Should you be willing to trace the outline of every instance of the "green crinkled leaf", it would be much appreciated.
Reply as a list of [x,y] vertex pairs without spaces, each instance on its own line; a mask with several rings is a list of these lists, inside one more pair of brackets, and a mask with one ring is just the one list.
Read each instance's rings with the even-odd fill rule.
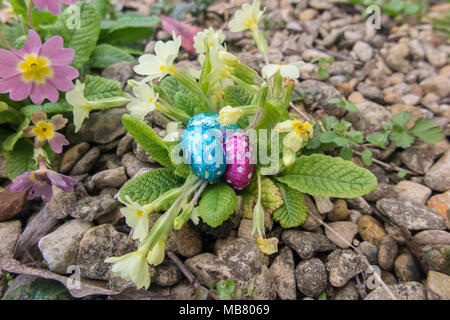
[[11,151],[14,147],[18,140],[23,137],[23,132],[22,130],[29,125],[30,121],[30,119],[29,118],[25,118],[20,125],[17,130],[17,132],[9,136],[3,141],[2,148],[7,151]]
[[[63,37],[64,41],[64,47],[75,49],[75,57],[71,65],[77,68],[81,68],[85,62],[87,62],[95,48],[100,32],[100,27],[101,17],[93,5],[85,2],[78,2],[73,5],[78,7],[80,13],[78,18],[75,10],[68,6],[58,17],[56,22],[48,27],[47,39],[55,35],[59,35]],[[79,19],[79,28],[77,28],[77,19]]]
[[133,62],[135,58],[125,51],[121,49],[108,44],[101,44],[96,47],[92,54],[90,61],[92,67],[97,68],[105,68],[112,64],[125,61]]
[[147,153],[162,165],[170,168],[172,165],[169,154],[169,150],[163,141],[152,128],[136,117],[126,114],[122,118],[122,122],[124,126],[127,130],[133,137],[142,147]]
[[60,100],[59,102],[55,103],[46,103],[42,105],[29,105],[24,107],[20,109],[20,112],[27,117],[31,117],[32,113],[36,111],[41,110],[47,113],[48,114],[55,114],[60,113],[71,112],[73,107],[64,100]]
[[[0,25],[0,30],[4,35],[6,39],[9,43],[12,46],[16,49],[20,49],[19,48],[15,46],[16,39],[21,38],[19,37],[25,36],[24,31],[20,23],[16,22],[11,25],[1,24]],[[0,47],[9,50],[9,48],[5,42],[1,39],[0,40]]]
[[15,145],[13,150],[4,153],[5,157],[7,175],[10,180],[14,180],[16,176],[20,175],[22,173],[36,168],[35,163],[33,159],[33,153],[34,149],[32,144],[23,139],[18,141]]
[[281,101],[275,100],[267,100],[263,108],[264,110],[264,114],[262,118],[258,123],[254,129],[273,129],[277,123],[287,120],[289,116],[288,112],[285,107]]
[[0,300],[70,300],[71,296],[65,287],[60,282],[53,280],[49,280],[35,277],[31,282],[25,281],[25,283],[18,286],[7,294]]
[[85,89],[84,93],[87,100],[95,100],[117,96],[119,96],[123,94],[121,85],[119,81],[101,77],[97,76],[87,75],[85,81]]
[[205,223],[214,228],[220,225],[229,218],[236,208],[238,199],[237,196],[232,188],[223,182],[218,182],[218,183],[210,185],[206,188],[199,203],[198,210],[199,215]]
[[94,0],[92,3],[99,13],[102,19],[105,19],[106,15],[107,15],[109,10],[112,9],[113,9],[113,5],[111,4],[109,0]]
[[253,208],[256,202],[257,197],[248,192],[242,194],[242,214],[243,218],[250,219],[254,218],[253,217]]
[[164,168],[160,168],[146,172],[130,180],[120,189],[119,196],[121,200],[126,202],[126,196],[130,197],[131,201],[136,202],[141,205],[145,205],[150,203],[164,193],[171,189],[181,186],[184,181],[185,180],[175,175],[172,170]]
[[164,91],[169,98],[170,102],[174,103],[175,97],[178,92],[183,92],[181,93],[189,94],[190,93],[188,89],[183,86],[179,81],[171,76],[168,76],[163,79],[160,84],[160,88]]
[[105,42],[115,44],[131,43],[142,39],[146,39],[153,34],[154,30],[153,27],[160,23],[160,18],[156,16],[142,16],[135,13],[127,13],[120,16],[115,20],[104,20],[101,24],[101,33],[100,38],[101,42]]
[[[273,181],[269,177],[262,176],[261,181],[261,203],[268,213],[271,213],[278,208],[283,205],[283,200],[282,195],[280,191]],[[255,198],[258,194],[258,189],[257,180],[253,179],[251,184],[249,185],[248,190]]]
[[428,144],[433,144],[438,142],[442,140],[445,136],[440,127],[436,126],[432,120],[424,118],[419,118],[414,125],[409,131],[416,136],[424,142]]
[[281,192],[283,198],[284,204],[273,212],[273,220],[278,221],[283,228],[289,228],[296,227],[302,224],[305,220],[307,216],[307,210],[302,193],[283,184],[277,183],[277,186]]
[[226,105],[230,105],[234,107],[248,105],[250,105],[252,101],[253,97],[254,96],[245,89],[239,86],[235,85],[231,85],[227,87],[226,87],[224,95],[224,101]]
[[367,194],[374,190],[377,186],[377,178],[369,171],[356,165],[350,161],[346,161],[338,157],[333,157],[320,154],[314,154],[309,156],[302,156],[296,160],[294,164],[286,169],[277,180],[286,184],[290,187],[299,191],[313,195],[321,195],[327,197],[353,198]]
[[20,124],[22,120],[19,116],[9,110],[2,110],[4,111],[0,111],[0,124],[8,123],[15,124]]

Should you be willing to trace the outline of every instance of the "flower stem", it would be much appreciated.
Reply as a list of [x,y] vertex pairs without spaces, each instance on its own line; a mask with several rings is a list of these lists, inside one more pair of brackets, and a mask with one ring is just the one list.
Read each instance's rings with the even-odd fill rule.
[[28,0],[26,1],[27,9],[28,23],[31,29],[35,28],[33,26],[32,14],[33,4],[32,0]]
[[1,30],[0,31],[0,40],[7,46],[10,51],[12,51],[14,49],[9,42]]

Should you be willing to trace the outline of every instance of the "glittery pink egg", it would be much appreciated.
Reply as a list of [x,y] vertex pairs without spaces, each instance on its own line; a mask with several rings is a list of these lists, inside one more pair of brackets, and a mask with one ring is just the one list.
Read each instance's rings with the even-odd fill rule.
[[227,166],[223,177],[228,185],[232,187],[236,190],[242,190],[248,186],[253,175],[255,165],[251,162],[251,150],[248,138],[244,133],[236,133],[226,139],[224,147],[226,154],[226,160]]

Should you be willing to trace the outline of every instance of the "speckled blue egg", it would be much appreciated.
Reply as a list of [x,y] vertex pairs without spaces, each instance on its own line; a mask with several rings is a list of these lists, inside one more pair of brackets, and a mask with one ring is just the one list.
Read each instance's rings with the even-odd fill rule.
[[181,147],[183,151],[183,156],[195,174],[203,179],[210,181],[215,181],[223,175],[226,167],[226,160],[223,148],[223,143],[226,130],[239,130],[237,125],[222,126],[217,120],[218,113],[202,113],[194,116],[189,122],[181,137]]

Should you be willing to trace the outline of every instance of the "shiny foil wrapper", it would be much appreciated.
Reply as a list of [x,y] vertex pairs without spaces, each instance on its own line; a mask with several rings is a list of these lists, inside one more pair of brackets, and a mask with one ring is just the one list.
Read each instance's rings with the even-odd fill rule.
[[234,188],[236,190],[242,190],[248,186],[253,175],[255,166],[251,161],[252,152],[248,137],[242,133],[236,133],[227,138],[224,145],[226,156],[227,166],[223,178],[227,184]]

